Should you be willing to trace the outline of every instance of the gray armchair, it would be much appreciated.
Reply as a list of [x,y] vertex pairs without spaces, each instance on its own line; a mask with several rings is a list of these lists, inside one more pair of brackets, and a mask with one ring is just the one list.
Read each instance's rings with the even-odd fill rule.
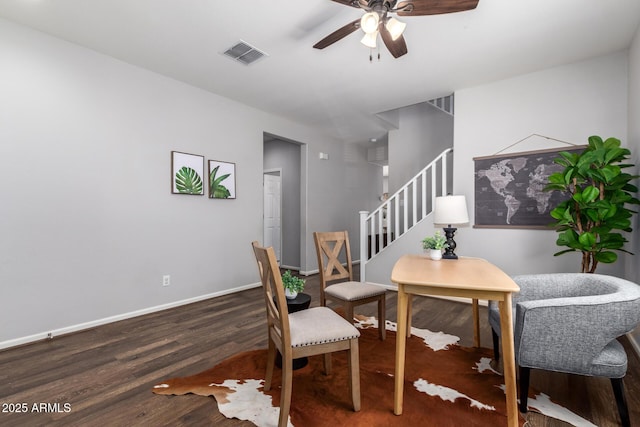
[[[597,274],[565,273],[554,274],[521,275],[513,278],[520,288],[520,292],[513,296],[515,353],[516,361],[520,370],[520,412],[527,412],[527,398],[529,385],[530,369],[537,369],[589,376],[610,377],[623,426],[629,426],[630,422],[625,398],[622,379],[627,372],[627,354],[617,338],[635,328],[640,322],[640,285],[615,277]],[[500,318],[497,303],[489,301],[489,322],[493,331],[495,359],[499,359]]]

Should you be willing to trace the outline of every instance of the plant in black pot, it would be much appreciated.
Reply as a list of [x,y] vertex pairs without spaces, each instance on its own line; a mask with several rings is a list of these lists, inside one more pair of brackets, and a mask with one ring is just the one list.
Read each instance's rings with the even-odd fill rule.
[[559,234],[555,244],[568,248],[553,254],[557,256],[565,253],[578,251],[582,253],[582,272],[591,273],[595,272],[598,263],[614,263],[618,256],[615,251],[629,252],[624,249],[624,244],[628,242],[622,232],[632,232],[630,219],[635,212],[626,205],[638,205],[640,201],[633,196],[639,189],[630,183],[639,176],[626,173],[625,169],[635,166],[626,162],[630,154],[629,150],[621,147],[620,139],[609,138],[604,141],[598,136],[590,136],[587,148],[581,153],[561,152],[554,162],[564,167],[563,171],[551,174],[546,190],[559,190],[567,194],[567,199],[557,205],[551,212],[556,230]]
[[286,270],[282,277],[283,286],[285,290],[285,294],[288,299],[292,299],[296,298],[297,294],[303,291],[305,283],[305,280],[298,277],[292,275],[290,270]]

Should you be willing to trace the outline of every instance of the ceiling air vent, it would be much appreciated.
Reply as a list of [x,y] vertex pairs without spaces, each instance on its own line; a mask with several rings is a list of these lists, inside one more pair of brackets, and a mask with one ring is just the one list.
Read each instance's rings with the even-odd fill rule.
[[223,54],[229,57],[246,65],[251,64],[265,56],[268,55],[253,46],[241,40],[230,48],[223,52]]

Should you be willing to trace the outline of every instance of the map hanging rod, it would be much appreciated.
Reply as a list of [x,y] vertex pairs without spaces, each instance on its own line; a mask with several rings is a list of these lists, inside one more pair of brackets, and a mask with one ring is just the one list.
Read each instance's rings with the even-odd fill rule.
[[535,136],[555,141],[569,145],[573,146],[577,146],[580,144],[576,144],[562,140],[535,133],[534,133],[504,148],[493,154],[493,156],[497,155],[531,138]]

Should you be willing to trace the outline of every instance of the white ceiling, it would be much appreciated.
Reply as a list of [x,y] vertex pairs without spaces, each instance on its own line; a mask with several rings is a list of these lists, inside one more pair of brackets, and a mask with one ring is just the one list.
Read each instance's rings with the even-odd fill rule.
[[[300,122],[322,127],[332,135],[349,142],[359,142],[384,135],[388,127],[376,114],[449,94],[459,89],[601,55],[627,48],[640,23],[640,0],[481,0],[475,10],[455,14],[401,18],[407,25],[405,36],[409,53],[396,60],[382,47],[380,61],[369,62],[369,49],[360,44],[361,32],[354,33],[324,50],[312,49],[314,44],[328,34],[360,16],[360,10],[326,0],[227,0],[0,0],[0,16],[249,105]],[[231,60],[221,53],[241,39],[270,55],[249,66]]]

